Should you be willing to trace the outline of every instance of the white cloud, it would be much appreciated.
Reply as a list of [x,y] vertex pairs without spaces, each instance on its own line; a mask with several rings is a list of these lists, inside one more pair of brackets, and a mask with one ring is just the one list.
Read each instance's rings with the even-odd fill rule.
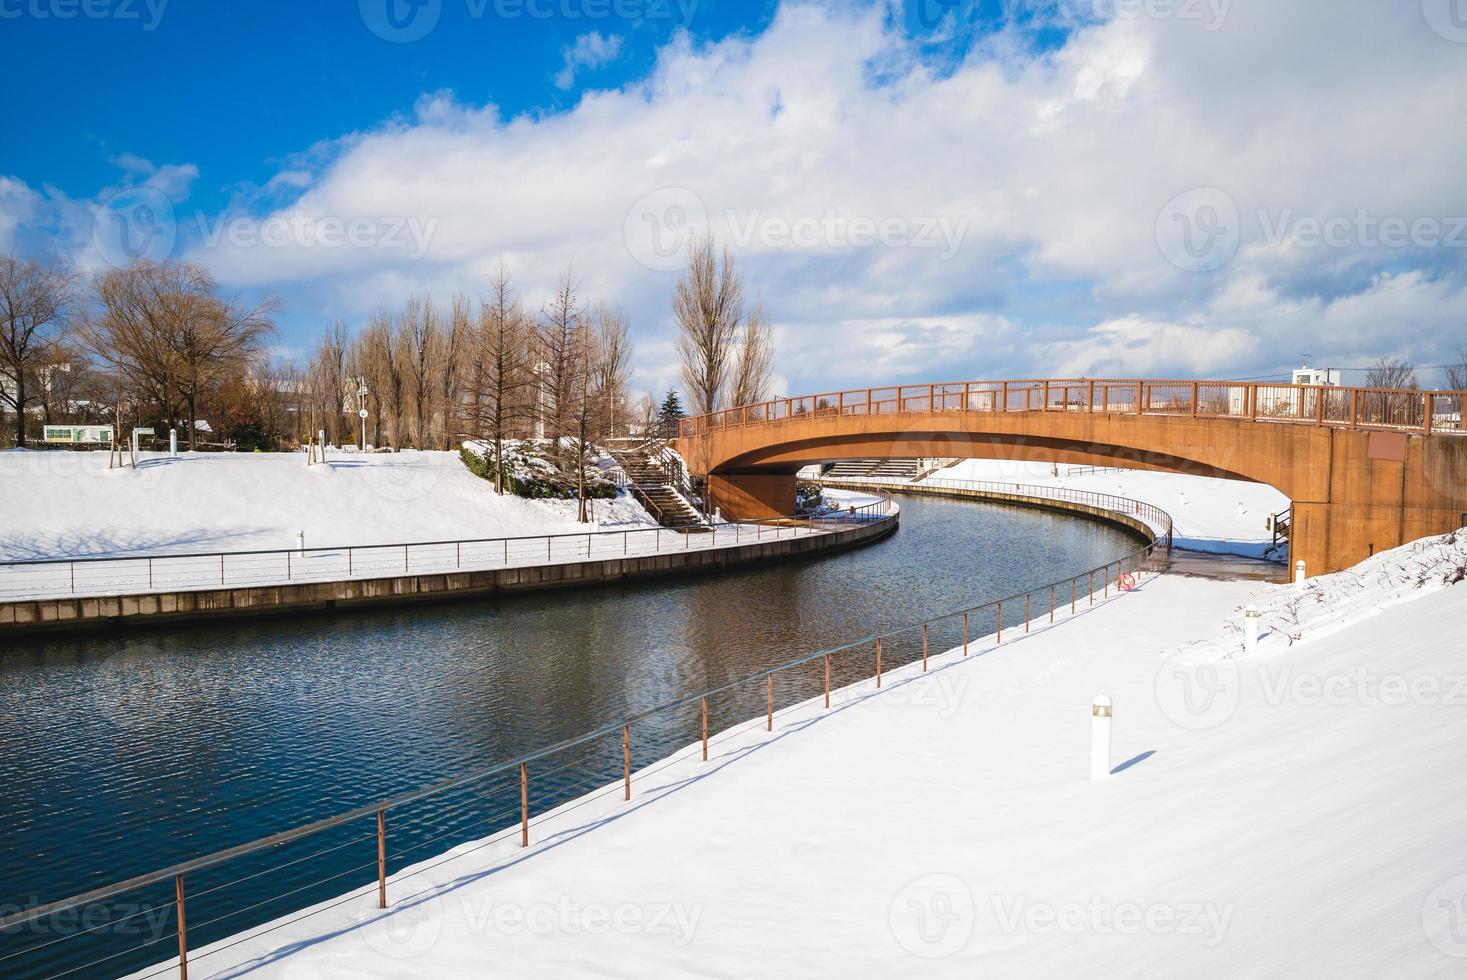
[[619,55],[623,39],[617,35],[605,36],[595,30],[579,36],[573,46],[563,50],[564,66],[553,79],[555,85],[562,90],[569,90],[574,83],[577,72],[583,68],[597,69],[610,63]]
[[[504,256],[532,308],[568,262],[583,278],[583,294],[623,304],[632,315],[647,383],[667,384],[672,273],[650,271],[626,240],[629,210],[653,191],[678,189],[679,208],[649,216],[670,227],[688,213],[725,235],[751,221],[768,222],[945,221],[963,229],[956,251],[820,239],[800,245],[757,234],[736,255],[780,331],[779,369],[794,389],[901,380],[1087,372],[1260,374],[1312,352],[1320,362],[1343,363],[1385,350],[1441,364],[1467,321],[1467,248],[1280,247],[1264,241],[1264,228],[1284,212],[1323,219],[1359,211],[1404,218],[1467,216],[1467,128],[1448,123],[1467,116],[1467,48],[1442,41],[1413,9],[1363,0],[1233,0],[1219,28],[1170,16],[1082,20],[1059,49],[1037,52],[1018,28],[979,41],[959,64],[930,65],[878,8],[785,4],[765,32],[702,45],[679,33],[660,52],[648,77],[618,89],[588,92],[569,110],[505,118],[495,105],[466,105],[447,92],[424,93],[412,115],[309,148],[307,165],[291,160],[268,186],[291,201],[266,217],[438,221],[423,259],[387,248],[188,247],[230,285],[283,292],[302,321],[363,315],[412,291],[480,290],[493,263]],[[1232,261],[1210,274],[1188,273],[1166,262],[1156,240],[1160,209],[1184,190],[1216,186],[1238,205],[1241,246]],[[566,75],[614,48],[619,40],[589,33],[566,52]]]

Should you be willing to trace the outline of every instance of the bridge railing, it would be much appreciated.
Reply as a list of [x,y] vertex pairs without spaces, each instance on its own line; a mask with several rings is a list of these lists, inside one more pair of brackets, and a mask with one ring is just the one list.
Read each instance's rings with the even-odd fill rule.
[[[791,709],[818,712],[881,690],[884,674],[903,667],[927,669],[930,656],[946,652],[985,653],[1138,585],[1167,564],[1168,535],[1114,560],[1020,592],[863,635],[636,712],[600,727],[387,799],[361,799],[344,812],[78,894],[0,915],[0,939],[17,937],[13,949],[0,945],[0,971],[7,975],[116,975],[153,964],[148,979],[174,973],[186,979],[188,962],[205,960],[235,944],[225,939],[281,917],[294,921],[350,903],[355,922],[367,926],[416,876],[438,866],[425,860],[452,847],[459,856],[489,845],[529,847],[538,818],[575,799],[608,796],[630,802],[641,769],[680,750],[710,759],[710,748],[734,732],[762,728],[773,733],[777,714]],[[873,523],[893,519],[888,495],[854,515]],[[1137,502],[1111,496],[1118,510],[1131,514]],[[271,896],[264,899],[237,890],[245,882]],[[1156,508],[1167,530],[1171,520]]]
[[1424,433],[1464,433],[1462,414],[1465,392],[1177,380],[1050,379],[1036,380],[979,381],[865,388],[773,400],[682,420],[679,434],[686,438],[712,432],[797,419],[848,416],[878,416],[938,412],[1016,413],[1021,412],[1064,412],[1203,417]]

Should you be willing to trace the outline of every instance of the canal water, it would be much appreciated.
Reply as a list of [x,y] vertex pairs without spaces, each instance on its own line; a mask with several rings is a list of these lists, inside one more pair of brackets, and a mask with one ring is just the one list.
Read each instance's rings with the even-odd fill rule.
[[[902,496],[901,530],[878,544],[829,557],[718,576],[457,603],[7,643],[0,650],[0,870],[0,914],[79,893],[375,802],[486,766],[841,642],[1048,584],[1129,554],[1137,541],[1107,525],[1046,512],[964,501]],[[369,818],[189,877],[188,934],[194,948],[375,880],[375,823]],[[171,884],[143,890],[0,936],[0,975],[113,976],[176,954]],[[517,822],[519,776],[506,774],[388,812],[389,872]],[[531,815],[620,777],[620,733],[531,767]],[[641,766],[697,739],[696,707],[640,722],[632,731],[633,765]],[[713,700],[710,731],[764,712],[762,681]],[[780,676],[775,703],[790,703],[820,692],[818,664]],[[874,665],[863,650],[832,659],[832,685],[869,676]],[[887,669],[921,655],[915,636],[884,648]],[[932,635],[934,651],[960,643],[960,620]],[[974,616],[974,636],[992,630],[992,621]]]

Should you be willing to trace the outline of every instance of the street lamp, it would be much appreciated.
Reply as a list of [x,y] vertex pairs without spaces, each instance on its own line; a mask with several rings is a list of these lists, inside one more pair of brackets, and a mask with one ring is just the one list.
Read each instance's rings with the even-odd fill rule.
[[358,381],[357,397],[359,408],[358,414],[361,421],[361,437],[358,448],[362,452],[366,452],[366,442],[367,420],[369,413],[365,406],[365,400],[369,391],[364,378],[359,376]]

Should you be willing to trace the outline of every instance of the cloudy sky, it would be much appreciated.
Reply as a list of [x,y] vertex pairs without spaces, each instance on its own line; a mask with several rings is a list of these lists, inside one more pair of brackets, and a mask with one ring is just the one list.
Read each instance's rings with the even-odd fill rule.
[[413,293],[478,293],[501,256],[533,310],[568,265],[587,299],[623,304],[634,322],[639,387],[661,390],[675,380],[669,307],[683,235],[706,226],[728,243],[777,328],[779,389],[788,394],[883,383],[1027,376],[1272,377],[1301,362],[1354,369],[1389,354],[1426,366],[1449,363],[1467,333],[1467,0],[914,0],[909,4],[731,3],[699,0],[338,0],[312,5],[96,0],[89,17],[60,0],[0,4],[0,39],[23,94],[0,107],[0,249],[61,256],[86,271],[139,254],[203,262],[232,292],[283,297],[281,349],[302,352],[332,319],[353,323]]

